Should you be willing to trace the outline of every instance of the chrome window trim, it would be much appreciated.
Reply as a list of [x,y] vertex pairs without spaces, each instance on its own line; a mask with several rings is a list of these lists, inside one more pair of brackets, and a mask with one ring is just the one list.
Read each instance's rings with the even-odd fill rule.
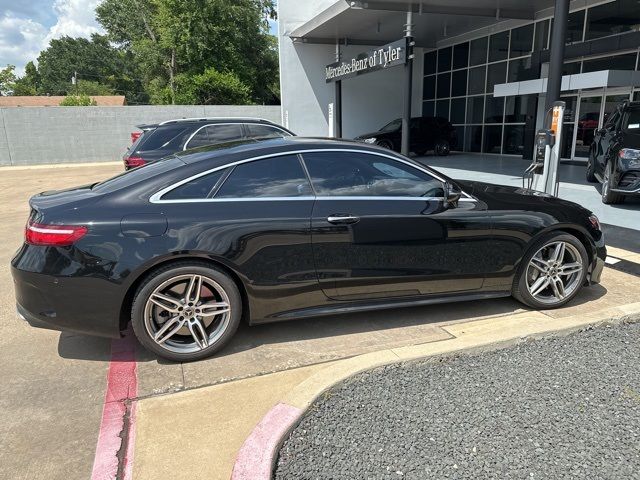
[[254,125],[265,126],[273,128],[285,133],[287,137],[293,136],[288,132],[279,126],[249,121],[247,122],[234,122],[212,123],[208,123],[202,126],[192,133],[184,144],[183,151],[188,150],[188,146],[190,142],[197,133],[201,130],[205,128],[210,126],[223,125],[236,125],[240,126],[242,133],[242,137],[239,138],[245,138],[244,128],[243,130],[242,125]]
[[[371,199],[382,200],[444,200],[444,197],[400,197],[378,196],[369,197],[359,196],[326,196],[322,195],[301,197],[262,197],[216,198],[163,200],[161,197],[169,191],[193,180],[220,170],[251,162],[280,156],[295,155],[304,155],[304,153],[333,152],[339,152],[362,153],[398,161],[429,175],[443,183],[447,183],[442,177],[420,166],[393,155],[354,148],[334,148],[332,149],[306,149],[273,153],[236,161],[198,173],[162,189],[151,196],[148,201],[155,204],[184,203],[235,201],[271,201],[316,199],[321,200],[356,200]],[[476,202],[475,198],[463,191],[464,198],[459,201]]]

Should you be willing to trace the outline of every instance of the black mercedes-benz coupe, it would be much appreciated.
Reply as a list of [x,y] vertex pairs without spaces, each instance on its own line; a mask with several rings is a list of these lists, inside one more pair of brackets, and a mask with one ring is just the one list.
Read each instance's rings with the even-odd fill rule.
[[581,206],[530,190],[450,179],[432,169],[386,149],[350,142],[292,137],[281,139],[237,142],[178,154],[127,172],[103,182],[67,190],[41,193],[30,200],[31,210],[24,243],[11,262],[19,314],[33,325],[117,338],[130,322],[140,342],[158,355],[179,362],[211,356],[231,339],[242,318],[252,324],[348,312],[510,296],[534,308],[554,308],[569,302],[584,285],[599,281],[607,251],[597,218]]

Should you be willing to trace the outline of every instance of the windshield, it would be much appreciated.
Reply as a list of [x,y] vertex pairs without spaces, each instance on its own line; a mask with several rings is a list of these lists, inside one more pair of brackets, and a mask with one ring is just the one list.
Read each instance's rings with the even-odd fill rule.
[[401,119],[397,119],[393,121],[384,126],[380,131],[395,131],[401,128],[402,123]]
[[635,109],[631,110],[628,110],[626,114],[624,119],[623,126],[624,130],[629,130],[635,133],[640,133],[640,109]]

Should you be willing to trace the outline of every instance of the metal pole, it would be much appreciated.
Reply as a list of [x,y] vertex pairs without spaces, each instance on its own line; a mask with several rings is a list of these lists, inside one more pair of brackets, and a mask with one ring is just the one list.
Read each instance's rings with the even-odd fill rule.
[[556,0],[550,52],[549,70],[546,97],[546,104],[545,111],[551,108],[555,102],[560,99],[563,66],[569,10],[569,0]]
[[401,153],[408,156],[410,152],[410,125],[411,115],[412,93],[413,50],[412,44],[413,44],[412,30],[413,26],[412,21],[412,5],[407,12],[405,33],[406,41],[406,50],[405,79],[404,99],[402,125],[401,142]]
[[[341,90],[342,83],[340,79],[335,82],[334,116],[334,120],[335,124],[334,134],[335,138],[342,138],[342,88]],[[336,42],[336,62],[340,62],[341,60],[340,44],[338,39]]]

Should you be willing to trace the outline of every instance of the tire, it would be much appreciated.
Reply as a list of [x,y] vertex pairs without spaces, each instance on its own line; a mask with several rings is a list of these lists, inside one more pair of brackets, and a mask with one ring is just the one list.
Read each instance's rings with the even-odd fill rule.
[[[135,335],[143,346],[157,355],[171,361],[186,362],[202,359],[210,356],[224,347],[234,335],[242,319],[242,301],[237,285],[227,274],[204,262],[184,261],[161,268],[149,275],[139,287],[134,297],[131,314],[131,322]],[[150,300],[153,294],[156,300]]]
[[[562,232],[552,232],[534,243],[525,254],[517,271],[512,289],[512,295],[515,299],[528,306],[537,309],[549,309],[561,307],[572,300],[578,293],[584,285],[589,265],[589,258],[583,244],[575,236]],[[557,265],[559,260],[554,260],[554,255],[559,253],[557,249],[559,244],[563,244],[560,261],[562,266]],[[558,281],[562,282],[562,289],[558,285]]]
[[448,156],[450,152],[450,146],[449,142],[442,140],[443,141],[438,141],[435,146],[434,149],[435,154],[439,156]]
[[381,147],[390,150],[394,150],[394,147],[392,142],[388,140],[381,140],[376,143],[376,144]]
[[591,183],[597,183],[598,181],[595,175],[595,164],[593,152],[593,148],[592,148],[589,156],[587,165],[586,174],[586,180]]
[[611,205],[620,203],[623,199],[623,195],[620,194],[611,190],[611,162],[608,162],[605,171],[602,187],[602,194],[601,192],[602,202],[605,204]]

